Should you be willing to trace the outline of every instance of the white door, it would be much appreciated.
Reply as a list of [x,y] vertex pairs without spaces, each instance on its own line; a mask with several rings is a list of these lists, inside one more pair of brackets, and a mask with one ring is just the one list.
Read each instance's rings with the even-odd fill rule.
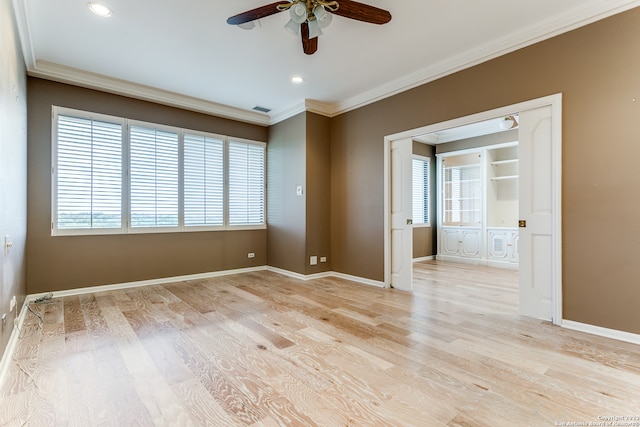
[[520,314],[544,320],[552,320],[552,286],[553,278],[552,271],[553,243],[552,237],[553,211],[552,186],[552,155],[553,151],[552,138],[552,108],[549,106],[520,112],[519,141],[520,182],[519,195],[519,216],[520,220],[519,247],[520,256],[519,275],[519,304]]
[[412,215],[412,140],[408,138],[391,142],[390,156],[391,174],[391,201],[390,205],[391,215],[391,286],[397,289],[412,290],[412,248],[413,244]]

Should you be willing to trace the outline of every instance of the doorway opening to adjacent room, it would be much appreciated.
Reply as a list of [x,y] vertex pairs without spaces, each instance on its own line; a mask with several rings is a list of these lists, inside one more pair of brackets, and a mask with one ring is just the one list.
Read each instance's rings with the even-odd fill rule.
[[[562,94],[557,94],[403,132],[385,137],[384,163],[385,239],[385,286],[412,291],[413,281],[412,167],[413,141],[436,145],[433,136],[443,132],[510,117],[517,117],[518,127],[517,153],[518,173],[517,239],[519,240],[519,314],[560,323],[562,318],[561,209],[561,122]],[[438,159],[437,187],[439,191],[435,208],[436,220],[431,224],[438,227],[437,258],[446,259],[443,248],[445,242],[459,241],[462,245],[467,237],[476,256],[467,260],[468,264],[489,265],[487,243],[499,238],[506,243],[509,236],[496,236],[496,224],[487,222],[488,214],[484,200],[486,188],[477,189],[483,201],[473,207],[458,200],[478,196],[456,194],[457,207],[444,206],[451,201],[442,196],[446,184],[442,181],[446,156],[442,154]],[[487,163],[507,167],[514,162],[505,149],[503,158],[487,151],[487,147],[477,148],[456,153],[463,156],[484,156],[480,167],[486,168]],[[450,163],[458,166],[449,169],[459,178],[466,164],[459,159],[452,159]],[[442,232],[447,221],[458,228],[458,234],[453,236]],[[465,177],[486,181],[488,175],[485,170],[476,177]],[[466,214],[475,209],[477,215],[473,219]],[[503,175],[503,180],[514,180],[512,174]],[[496,149],[509,148],[507,144],[491,147]],[[466,221],[476,221],[472,228]]]

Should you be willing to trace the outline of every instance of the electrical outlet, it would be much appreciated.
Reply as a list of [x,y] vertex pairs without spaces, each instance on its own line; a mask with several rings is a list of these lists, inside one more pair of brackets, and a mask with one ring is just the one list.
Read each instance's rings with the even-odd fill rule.
[[255,258],[255,253],[251,252],[249,253],[248,254],[248,258]]
[[318,257],[316,256],[311,256],[310,259],[310,265],[317,265],[318,261]]
[[13,296],[11,300],[10,301],[10,312],[13,312],[16,307],[17,303],[16,296]]
[[320,258],[320,262],[322,263],[326,263],[327,261],[327,257],[323,257],[325,256],[321,257]]

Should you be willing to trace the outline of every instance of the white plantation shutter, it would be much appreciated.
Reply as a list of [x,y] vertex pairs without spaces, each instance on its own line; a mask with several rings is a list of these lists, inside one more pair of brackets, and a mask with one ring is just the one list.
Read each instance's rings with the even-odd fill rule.
[[229,225],[250,225],[265,224],[265,149],[264,144],[255,144],[236,141],[230,141],[228,146],[229,166],[228,202],[229,220]]
[[224,226],[224,140],[198,135],[184,134],[184,226]]
[[177,227],[179,223],[179,174],[178,133],[147,127],[132,125],[130,129],[130,192],[131,228],[142,228]]
[[54,230],[87,229],[122,229],[122,124],[105,121],[61,115],[57,115],[57,124],[54,156],[55,162],[53,169],[54,174],[55,192],[53,196],[54,204]]
[[53,110],[52,197],[52,235],[107,234],[135,232],[140,233],[216,230],[221,229],[262,229],[266,227],[265,212],[265,189],[266,143],[242,140],[191,130],[182,129],[54,106]]
[[412,189],[412,210],[413,224],[429,224],[430,220],[429,215],[429,165],[430,163],[428,158],[414,157],[412,160],[412,176],[413,180]]

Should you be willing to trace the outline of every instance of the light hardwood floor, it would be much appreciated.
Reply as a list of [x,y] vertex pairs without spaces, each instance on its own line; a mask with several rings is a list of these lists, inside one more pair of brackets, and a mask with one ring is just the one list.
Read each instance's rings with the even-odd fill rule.
[[0,391],[0,425],[21,426],[191,426],[304,426],[552,426],[562,422],[597,423],[604,416],[640,416],[640,347],[558,328],[551,324],[517,316],[517,272],[425,261],[415,266],[415,293],[379,289],[335,278],[301,281],[266,271],[217,278],[54,299],[31,307],[44,319],[28,313],[11,368]]

